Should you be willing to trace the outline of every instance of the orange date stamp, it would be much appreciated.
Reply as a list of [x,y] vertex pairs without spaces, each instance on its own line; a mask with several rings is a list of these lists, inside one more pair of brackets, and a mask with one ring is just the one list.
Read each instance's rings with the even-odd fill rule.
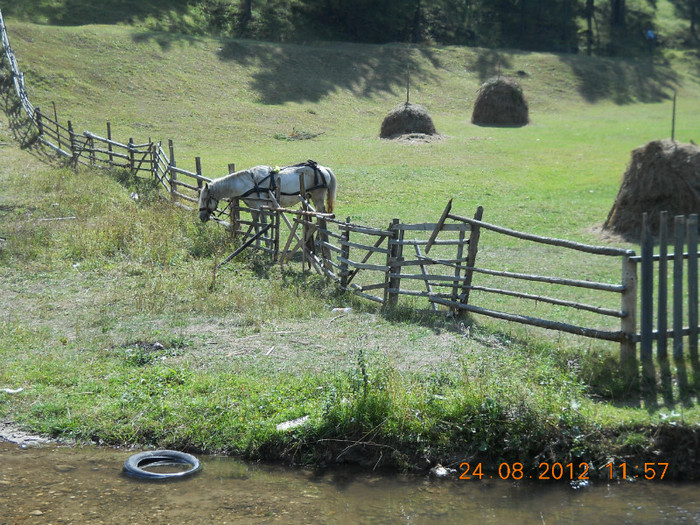
[[[519,462],[508,463],[504,462],[499,465],[497,472],[490,475],[485,474],[481,463],[475,463],[461,462],[458,473],[460,480],[483,479],[521,480],[525,479],[548,480],[588,481],[592,466],[586,462],[575,463],[545,462],[540,463],[535,473],[526,472],[523,464]],[[603,479],[632,479],[663,480],[668,468],[668,463],[656,462],[637,465],[630,465],[623,463],[616,465],[609,463],[603,466],[601,470]]]

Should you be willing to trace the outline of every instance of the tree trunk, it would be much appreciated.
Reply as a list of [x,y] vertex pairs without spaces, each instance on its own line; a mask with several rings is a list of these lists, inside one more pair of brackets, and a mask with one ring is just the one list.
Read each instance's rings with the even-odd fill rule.
[[625,27],[626,9],[625,0],[611,0],[611,18],[610,22],[612,27]]
[[252,18],[252,0],[242,0],[240,10],[239,22],[240,32],[245,33],[248,24]]
[[584,13],[585,15],[587,26],[586,39],[587,53],[588,57],[592,55],[593,39],[593,21],[595,8],[594,4],[594,0],[586,0],[586,4]]
[[414,15],[412,31],[412,43],[419,43],[421,40],[421,0],[417,1],[416,9]]

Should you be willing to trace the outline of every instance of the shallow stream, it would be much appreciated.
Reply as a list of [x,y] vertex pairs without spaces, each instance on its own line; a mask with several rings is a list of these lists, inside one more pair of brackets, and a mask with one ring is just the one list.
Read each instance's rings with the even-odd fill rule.
[[203,467],[199,473],[178,481],[145,481],[125,476],[122,471],[123,462],[134,452],[99,448],[77,448],[50,446],[22,448],[10,443],[0,441],[0,524],[99,523],[119,524],[138,523],[383,523],[506,523],[531,524],[584,523],[700,523],[700,485],[675,483],[666,480],[627,482],[593,482],[576,490],[567,482],[515,482],[496,479],[464,480],[381,474],[345,469],[317,472],[242,462],[228,457],[200,457]]

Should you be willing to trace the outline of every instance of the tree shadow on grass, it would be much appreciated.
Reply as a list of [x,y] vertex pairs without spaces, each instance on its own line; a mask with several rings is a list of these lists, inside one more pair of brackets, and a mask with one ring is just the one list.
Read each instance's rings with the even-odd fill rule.
[[48,163],[56,162],[59,158],[51,149],[42,147],[36,127],[26,113],[15,92],[14,85],[10,76],[9,70],[4,54],[0,59],[0,105],[8,120],[8,126],[13,138],[23,149],[42,161]]
[[252,68],[257,71],[253,76],[253,88],[259,95],[261,103],[275,105],[290,102],[317,102],[336,91],[343,90],[352,91],[357,97],[368,97],[379,94],[396,95],[399,101],[404,100],[407,75],[409,69],[412,85],[436,82],[436,76],[423,65],[426,59],[435,67],[440,64],[429,48],[396,45],[388,46],[375,46],[352,44],[277,45],[267,43],[237,40],[225,40],[219,51],[221,61],[238,63],[241,67]]
[[152,0],[147,2],[136,0],[111,0],[107,2],[86,2],[82,0],[64,0],[60,2],[50,2],[35,0],[21,0],[23,1],[4,2],[2,8],[4,15],[31,21],[45,21],[50,25],[73,26],[91,24],[103,24],[134,23],[152,16],[161,19],[165,14],[171,17],[181,18],[188,10],[189,0]]
[[[358,97],[369,97],[383,94],[396,95],[398,102],[405,101],[407,80],[409,73],[411,86],[438,82],[438,76],[431,69],[436,70],[442,67],[437,56],[430,48],[398,44],[381,46],[346,43],[283,44],[249,40],[222,38],[217,57],[223,62],[235,64],[252,72],[252,89],[262,104],[279,105],[287,102],[316,103],[338,90],[349,90]],[[193,43],[199,38],[175,31],[149,31],[136,31],[132,37],[135,43],[155,41],[165,52],[176,43]]]
[[[670,98],[680,82],[680,77],[669,65],[663,62],[645,59],[631,59],[591,57],[572,54],[559,54],[559,61],[569,68],[575,79],[578,93],[588,102],[593,103],[608,100],[620,105],[640,102],[645,103],[659,102]],[[509,52],[490,49],[483,49],[478,51],[474,57],[467,65],[468,69],[476,73],[482,83],[494,76],[501,74],[511,76],[518,62],[522,62],[530,54],[526,52]],[[533,82],[543,81],[534,73],[532,77]],[[515,74],[519,76],[525,71],[519,71]]]
[[482,83],[494,76],[499,75],[504,71],[511,69],[513,67],[512,54],[493,49],[482,49],[467,66],[469,70],[477,73],[480,82]]
[[201,40],[199,37],[183,33],[162,31],[154,31],[149,30],[145,31],[140,31],[133,34],[132,37],[133,42],[138,43],[153,41],[157,43],[163,51],[167,51],[171,49],[175,43],[193,44]]
[[572,55],[561,55],[560,60],[570,68],[578,81],[578,91],[587,102],[595,102],[609,100],[620,105],[629,104],[637,102],[648,103],[659,102],[671,98],[671,93],[678,87],[680,80],[679,75],[670,68],[667,64],[638,59],[616,59],[594,58]]

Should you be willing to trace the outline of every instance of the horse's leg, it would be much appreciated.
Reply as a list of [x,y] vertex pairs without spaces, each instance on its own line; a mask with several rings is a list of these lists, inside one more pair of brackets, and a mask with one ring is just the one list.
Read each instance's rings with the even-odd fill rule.
[[325,213],[325,190],[316,190],[311,194],[311,198],[314,205],[315,210],[320,213]]

